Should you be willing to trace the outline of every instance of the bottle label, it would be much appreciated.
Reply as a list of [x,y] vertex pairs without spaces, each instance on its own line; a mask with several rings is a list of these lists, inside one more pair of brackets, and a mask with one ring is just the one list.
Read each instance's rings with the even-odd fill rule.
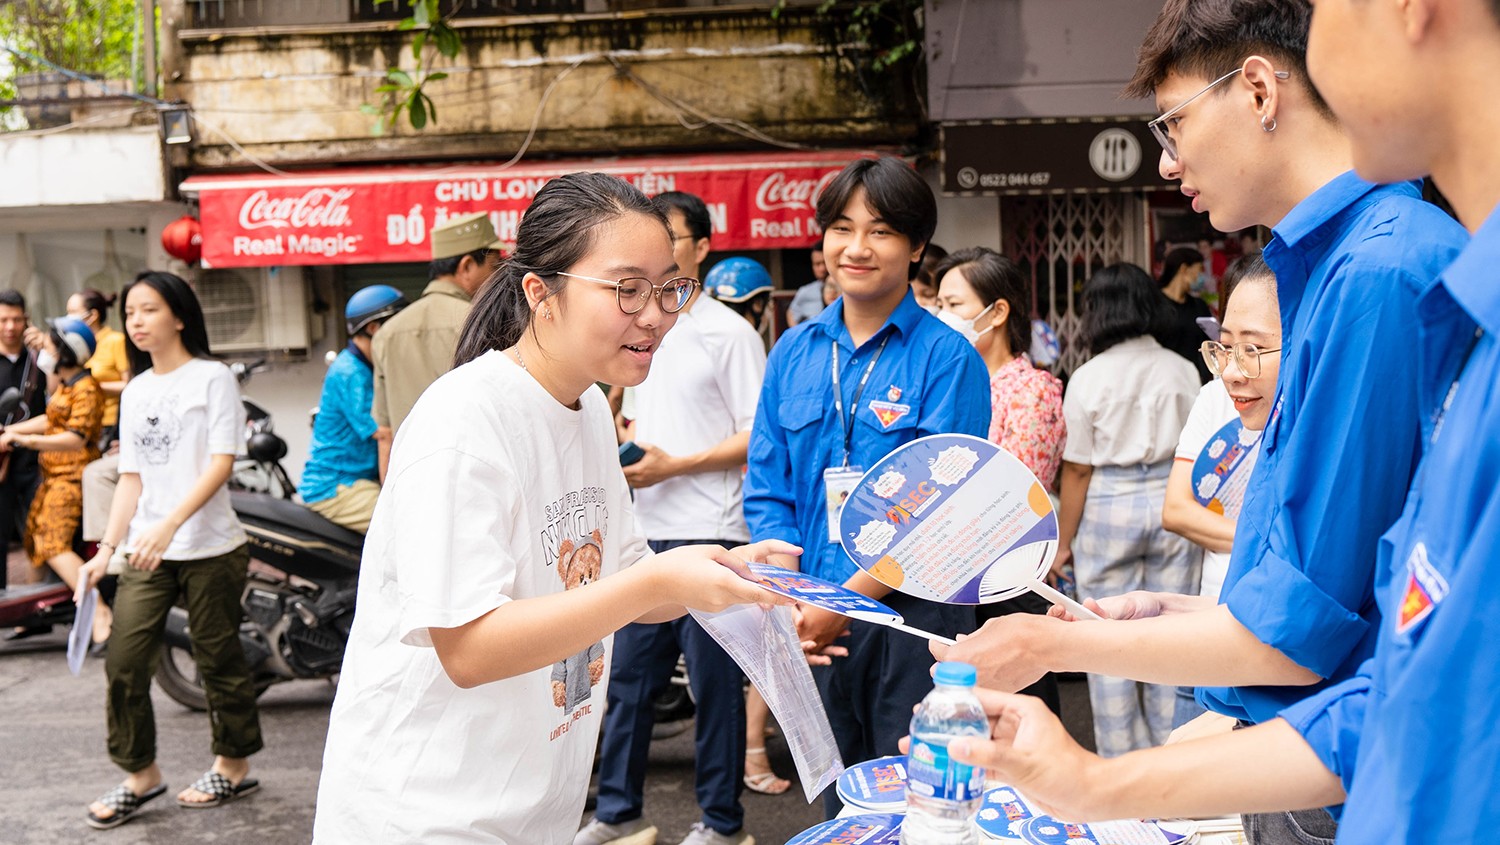
[[952,760],[949,756],[947,745],[913,739],[907,765],[908,779],[908,791],[925,798],[945,801],[966,802],[979,798],[984,790],[984,770]]

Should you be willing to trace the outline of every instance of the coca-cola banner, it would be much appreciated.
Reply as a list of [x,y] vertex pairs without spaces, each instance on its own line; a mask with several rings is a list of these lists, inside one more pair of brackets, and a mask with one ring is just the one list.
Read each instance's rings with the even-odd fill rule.
[[538,190],[552,178],[581,170],[610,173],[628,181],[649,195],[675,190],[697,194],[709,205],[715,250],[807,248],[822,235],[815,221],[815,200],[825,185],[850,161],[875,155],[857,150],[763,155],[739,154],[559,162],[506,168],[483,165],[369,168],[302,172],[287,178],[269,175],[194,176],[182,184],[183,193],[198,194],[203,235],[202,262],[205,267],[424,262],[430,258],[429,231],[448,217],[478,211],[488,212],[502,241],[513,244],[521,216]]

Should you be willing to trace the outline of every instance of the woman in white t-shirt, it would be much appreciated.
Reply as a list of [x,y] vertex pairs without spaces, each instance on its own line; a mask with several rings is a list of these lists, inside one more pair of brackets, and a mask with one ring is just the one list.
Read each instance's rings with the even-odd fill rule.
[[[1203,386],[1179,441],[1162,514],[1163,526],[1205,548],[1200,595],[1216,602],[1227,570],[1240,501],[1232,501],[1228,508],[1209,509],[1194,498],[1192,467],[1216,433],[1237,416],[1249,436],[1240,438],[1244,443],[1256,442],[1268,419],[1279,373],[1280,317],[1274,275],[1259,255],[1241,257],[1228,267],[1220,284],[1224,313],[1219,340],[1203,342],[1203,358],[1216,379]],[[1243,458],[1234,473],[1241,485],[1253,467],[1254,452]]]
[[86,823],[101,830],[125,823],[141,805],[166,791],[157,763],[150,686],[168,613],[181,595],[189,612],[193,655],[207,696],[215,757],[211,769],[176,797],[180,806],[197,809],[215,807],[257,789],[246,758],[263,747],[252,680],[238,634],[249,557],[245,536],[232,509],[226,484],[244,436],[245,416],[236,381],[225,364],[211,359],[202,310],[189,285],[174,274],[146,271],[122,291],[128,355],[134,376],[121,395],[119,480],[98,554],[81,570],[80,586],[96,584],[115,555],[129,562],[119,576],[112,633],[105,668],[108,681],[108,749],[113,762],[128,773],[124,782],[90,806]]
[[520,224],[516,249],[476,298],[461,337],[455,368],[426,390],[396,437],[391,466],[365,545],[356,613],[329,728],[313,836],[317,843],[497,842],[518,845],[571,843],[583,808],[605,699],[612,633],[632,621],[661,622],[683,614],[684,606],[713,611],[738,603],[779,601],[749,581],[742,560],[794,548],[770,542],[730,552],[715,546],[686,547],[652,556],[634,520],[607,400],[595,384],[636,385],[645,379],[658,344],[698,282],[678,276],[667,221],[638,190],[613,176],[576,172],[541,188]]
[[[1163,527],[1203,547],[1201,585],[1196,595],[1126,594],[1120,601],[1147,603],[1163,612],[1206,609],[1216,604],[1227,572],[1242,495],[1257,457],[1259,436],[1269,418],[1279,372],[1281,338],[1280,317],[1274,274],[1259,255],[1240,257],[1228,267],[1221,281],[1221,299],[1224,309],[1219,340],[1202,343],[1204,361],[1216,378],[1203,386],[1183,430],[1169,479],[1162,515]],[[1233,447],[1247,449],[1231,472],[1218,481],[1221,491],[1205,507],[1194,495],[1193,466],[1211,442],[1225,443],[1217,434],[1236,417],[1242,425]],[[1181,687],[1173,721],[1179,727],[1205,714],[1206,710],[1195,702],[1192,687]],[[1192,730],[1206,730],[1227,717],[1211,717]]]
[[[1062,402],[1067,432],[1060,488],[1058,566],[1073,560],[1080,598],[1098,598],[1138,589],[1184,592],[1198,581],[1200,559],[1189,542],[1161,528],[1160,514],[1175,446],[1200,384],[1195,367],[1156,341],[1150,333],[1160,326],[1160,295],[1152,279],[1139,266],[1120,264],[1098,270],[1083,288],[1083,320],[1093,357],[1074,372]],[[1162,743],[1172,728],[1175,688],[1092,674],[1088,677],[1098,753],[1108,757]]]

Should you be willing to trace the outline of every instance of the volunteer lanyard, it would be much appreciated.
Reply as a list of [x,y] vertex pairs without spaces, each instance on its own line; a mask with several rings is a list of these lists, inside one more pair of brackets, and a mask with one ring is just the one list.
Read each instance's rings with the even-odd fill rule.
[[1436,413],[1434,419],[1433,432],[1430,439],[1431,445],[1435,446],[1446,416],[1454,400],[1464,371],[1475,350],[1482,338],[1484,333],[1482,328],[1477,328],[1469,346],[1460,362],[1458,369],[1442,404]]
[[868,380],[891,336],[888,332],[871,358],[857,386],[852,399],[850,413],[846,416],[844,412],[841,387],[839,343],[835,338],[832,348],[832,374],[835,408],[841,423],[843,434],[843,458],[841,466],[847,468],[851,449],[854,419],[860,398]]

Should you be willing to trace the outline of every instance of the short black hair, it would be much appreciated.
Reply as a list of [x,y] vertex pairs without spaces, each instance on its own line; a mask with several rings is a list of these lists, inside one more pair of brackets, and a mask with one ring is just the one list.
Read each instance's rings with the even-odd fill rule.
[[1170,251],[1166,256],[1161,274],[1158,278],[1158,286],[1164,288],[1171,283],[1182,267],[1206,262],[1203,254],[1193,247],[1179,247]]
[[1247,254],[1236,259],[1228,265],[1220,281],[1219,302],[1219,312],[1221,316],[1227,313],[1228,305],[1233,292],[1244,282],[1256,279],[1269,280],[1274,296],[1276,291],[1274,274],[1260,254]]
[[682,233],[673,232],[674,236],[689,235],[695,240],[712,238],[712,223],[708,208],[700,197],[686,192],[670,191],[659,194],[653,198],[653,203],[670,219],[669,211],[674,208],[682,213],[689,231]]
[[948,250],[934,243],[930,243],[926,246],[920,268],[917,273],[917,278],[936,290],[943,275],[936,270],[949,256]]
[[1252,54],[1262,54],[1279,62],[1301,84],[1320,113],[1332,119],[1334,115],[1314,85],[1306,69],[1307,40],[1312,12],[1310,0],[1168,0],[1139,48],[1137,68],[1122,94],[1129,98],[1149,98],[1171,72],[1201,76],[1207,80],[1217,79],[1241,65]]
[[481,248],[470,252],[442,258],[432,259],[429,265],[429,281],[435,280],[441,277],[455,275],[464,257],[470,257],[479,266],[484,266],[491,252],[490,248]]
[[[820,228],[826,231],[843,213],[857,189],[864,188],[869,205],[874,214],[898,233],[908,238],[913,246],[921,245],[925,251],[936,228],[937,210],[935,198],[930,187],[906,161],[890,156],[884,156],[874,159],[860,159],[846,166],[821,192],[816,202],[816,220]],[[921,263],[920,259],[909,266],[908,279],[914,278]]]
[[1148,273],[1134,264],[1120,263],[1097,270],[1083,287],[1083,330],[1092,355],[1096,355],[1121,342],[1145,335],[1153,335],[1162,325],[1164,298]]
[[25,312],[26,310],[26,302],[24,297],[18,290],[12,289],[0,290],[0,305],[8,306],[18,308]]
[[988,248],[977,247],[957,251],[937,263],[933,276],[936,286],[949,271],[961,270],[965,278],[985,307],[1002,300],[1008,304],[1009,312],[1004,328],[1011,353],[1018,356],[1029,349],[1031,308],[1029,279],[1014,261]]

